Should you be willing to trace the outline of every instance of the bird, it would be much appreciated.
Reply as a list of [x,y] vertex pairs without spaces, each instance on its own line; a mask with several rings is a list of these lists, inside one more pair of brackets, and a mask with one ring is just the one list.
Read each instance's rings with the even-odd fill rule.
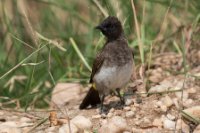
[[98,54],[97,54],[95,59],[93,63],[91,76],[90,77],[90,82],[92,85],[79,107],[79,109],[86,109],[89,105],[94,106],[96,106],[100,104],[100,111],[103,112],[103,105],[104,99],[105,97],[113,92],[118,92],[116,93],[120,99],[121,103],[124,104],[124,98],[120,95],[120,90],[124,88],[129,81],[131,77],[133,70],[133,68],[134,58],[132,49],[128,46],[128,42],[125,36],[123,28],[121,23],[117,17],[113,16],[108,16],[107,18],[102,21],[99,25],[94,28],[99,29],[106,38],[106,42]]

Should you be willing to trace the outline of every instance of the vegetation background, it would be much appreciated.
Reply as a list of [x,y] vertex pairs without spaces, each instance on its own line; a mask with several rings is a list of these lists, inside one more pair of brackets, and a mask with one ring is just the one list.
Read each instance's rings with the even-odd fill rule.
[[187,55],[189,46],[191,43],[190,49],[200,48],[199,34],[200,2],[197,0],[130,0],[86,0],[82,1],[78,0],[0,0],[0,108],[3,107],[34,107],[41,108],[48,107],[51,96],[51,92],[57,82],[75,82],[88,83],[92,62],[97,52],[102,46],[105,41],[103,35],[93,28],[108,15],[112,15],[117,16],[123,22],[125,33],[127,37],[131,48],[133,48],[135,53],[135,58],[137,69],[142,65],[153,63],[152,57],[165,52],[174,52],[182,55],[188,70],[193,65],[187,63]]

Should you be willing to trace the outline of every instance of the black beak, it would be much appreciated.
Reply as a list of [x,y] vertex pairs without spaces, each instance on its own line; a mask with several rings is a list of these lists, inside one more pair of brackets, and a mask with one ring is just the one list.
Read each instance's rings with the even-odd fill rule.
[[103,29],[101,25],[99,25],[95,27],[95,29],[102,30]]

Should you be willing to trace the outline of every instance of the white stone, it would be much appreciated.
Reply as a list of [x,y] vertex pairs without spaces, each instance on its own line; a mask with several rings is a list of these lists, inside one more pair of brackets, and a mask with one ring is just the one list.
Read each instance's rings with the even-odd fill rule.
[[133,105],[133,100],[131,99],[126,99],[125,104],[127,106],[131,105],[132,103]]
[[129,106],[125,106],[124,109],[126,111],[130,111],[131,109],[131,107]]
[[108,118],[112,117],[113,115],[114,114],[109,112],[107,115]]
[[185,133],[189,133],[190,131],[190,127],[186,124],[185,123],[185,122],[180,119],[178,119],[177,122],[176,126],[176,130],[178,130],[178,132]]
[[115,109],[113,108],[112,107],[109,111],[110,113],[114,113]]
[[77,116],[70,121],[72,123],[78,127],[79,129],[84,130],[90,130],[92,127],[92,123],[89,119],[84,117],[85,116],[79,116],[81,115]]
[[130,118],[134,116],[136,114],[132,111],[127,111],[129,112],[126,112],[125,116],[128,118]]
[[175,122],[168,119],[165,119],[163,125],[165,129],[171,129],[171,130],[175,129]]
[[101,115],[99,114],[98,115],[94,115],[93,114],[92,119],[97,119],[101,118]]
[[98,133],[123,133],[124,131],[128,131],[128,128],[127,123],[125,119],[119,116],[115,116],[113,117],[110,119],[109,119],[108,123],[101,125],[103,126],[99,129]]
[[173,102],[171,98],[167,95],[163,98],[162,97],[162,102],[163,102],[165,106],[170,107],[173,105]]
[[175,120],[175,116],[171,115],[172,114],[167,114],[167,118],[171,120]]
[[[75,133],[79,133],[79,131],[77,127],[72,123],[70,123],[70,126],[67,124],[62,125],[59,129],[59,133]],[[70,131],[71,128],[71,132]]]
[[167,112],[167,106],[165,105],[161,105],[160,107],[163,112]]

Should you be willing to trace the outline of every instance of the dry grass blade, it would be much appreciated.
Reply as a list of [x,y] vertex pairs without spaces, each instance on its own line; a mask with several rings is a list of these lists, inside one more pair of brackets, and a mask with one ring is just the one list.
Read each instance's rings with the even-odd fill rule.
[[97,0],[93,0],[93,1],[95,4],[97,6],[104,16],[104,17],[108,17],[108,13],[107,12],[101,5]]
[[11,33],[10,34],[13,38],[17,40],[21,43],[27,46],[32,49],[36,49],[33,47],[27,43],[21,40],[15,36]]
[[38,127],[47,121],[49,118],[45,118],[43,119],[32,128],[26,133],[31,133],[32,132]]
[[30,22],[27,16],[26,12],[27,12],[26,8],[27,6],[26,1],[22,0],[18,0],[17,3],[18,8],[20,13],[22,14],[24,18],[23,17],[22,21],[24,25],[27,29],[26,28],[27,32],[31,35],[30,36],[34,42],[37,47],[38,44],[38,39],[34,30],[33,31],[33,27],[32,27]]
[[46,41],[50,44],[52,44],[61,50],[65,52],[66,51],[68,51],[63,47],[58,43],[58,42],[47,38],[40,34],[41,33],[36,32],[36,35],[41,39]]
[[20,66],[36,66],[41,64],[45,62],[44,59],[43,61],[36,63],[24,63]]

